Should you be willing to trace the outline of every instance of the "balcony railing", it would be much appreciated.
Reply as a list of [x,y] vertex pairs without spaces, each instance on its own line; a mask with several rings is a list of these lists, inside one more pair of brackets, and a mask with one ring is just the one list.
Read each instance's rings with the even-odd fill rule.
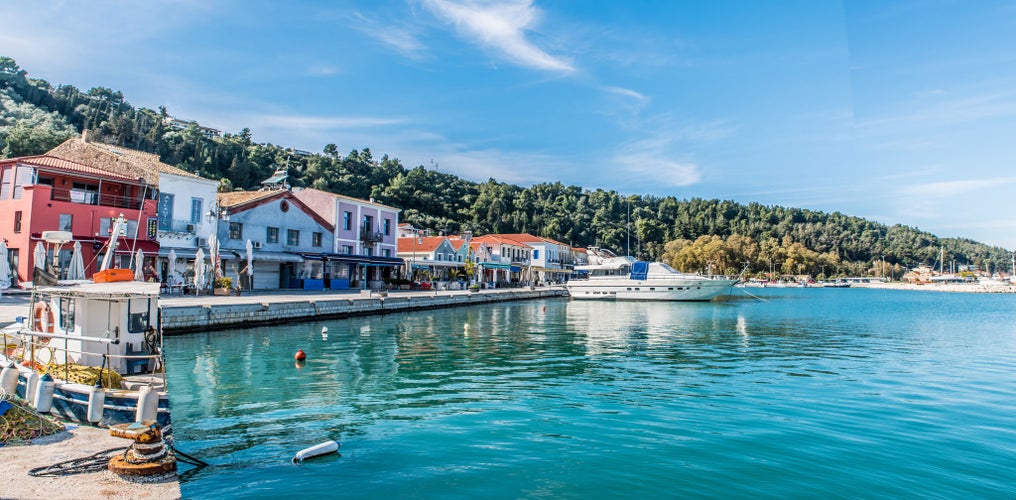
[[144,199],[140,197],[130,196],[122,196],[106,194],[102,194],[96,191],[52,187],[51,200],[90,205],[106,206],[136,210],[142,210]]
[[379,243],[383,241],[385,236],[382,232],[374,231],[368,226],[363,226],[365,227],[361,227],[360,234],[360,240],[365,243],[370,244],[374,244]]

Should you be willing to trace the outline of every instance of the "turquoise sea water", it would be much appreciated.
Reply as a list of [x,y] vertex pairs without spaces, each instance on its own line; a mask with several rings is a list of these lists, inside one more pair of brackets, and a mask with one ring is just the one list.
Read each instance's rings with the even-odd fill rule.
[[[168,337],[166,343],[176,445],[214,465],[182,474],[181,489],[186,498],[572,498],[804,497],[1015,498],[1016,482],[1016,296],[843,289],[748,289],[759,301],[735,290],[736,300],[718,303],[663,303],[536,301]],[[330,439],[341,442],[340,454],[294,464],[289,461],[299,449]],[[309,361],[297,368],[292,358],[297,348],[306,351]]]

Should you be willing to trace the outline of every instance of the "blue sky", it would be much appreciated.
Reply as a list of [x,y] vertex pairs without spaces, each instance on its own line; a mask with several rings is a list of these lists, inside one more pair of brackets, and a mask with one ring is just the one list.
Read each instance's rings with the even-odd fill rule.
[[408,167],[425,165],[481,182],[489,177],[522,185],[554,181],[624,193],[714,198],[833,211],[1016,249],[1016,164],[1016,4],[1010,2],[882,1],[716,2],[562,0],[558,1],[377,0],[339,2],[199,1],[34,1],[0,2],[0,53],[14,58],[33,76],[82,88],[104,86],[121,90],[135,106],[167,106],[172,114],[233,133],[250,127],[256,140],[314,151],[334,142],[342,152],[364,148],[398,158]]

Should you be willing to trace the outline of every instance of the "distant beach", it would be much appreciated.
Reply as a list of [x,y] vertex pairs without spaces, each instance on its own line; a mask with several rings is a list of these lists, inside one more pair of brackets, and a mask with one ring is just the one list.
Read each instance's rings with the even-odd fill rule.
[[888,283],[874,282],[862,283],[851,284],[856,288],[870,288],[923,291],[970,293],[1016,293],[1016,285],[995,284],[991,285],[972,283],[928,284],[916,284],[892,282]]

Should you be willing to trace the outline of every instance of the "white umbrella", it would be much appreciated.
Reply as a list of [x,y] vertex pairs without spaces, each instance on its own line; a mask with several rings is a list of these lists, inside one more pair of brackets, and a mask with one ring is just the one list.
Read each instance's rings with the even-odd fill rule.
[[210,252],[209,254],[214,278],[222,277],[219,250],[219,244],[216,233],[212,233],[209,237],[208,242]]
[[46,251],[41,241],[37,243],[34,252],[34,267],[45,270]]
[[0,290],[8,289],[11,285],[11,271],[8,260],[8,251],[6,241],[0,240]]
[[142,250],[138,249],[136,252],[135,261],[135,268],[134,279],[137,281],[145,281],[144,275],[143,268],[144,255]]
[[168,285],[175,285],[176,283],[175,279],[176,269],[176,255],[175,250],[171,249],[168,255],[168,261],[167,274],[166,281]]
[[205,255],[203,249],[199,248],[196,252],[194,266],[194,284],[197,291],[204,290],[206,283],[204,273],[205,275],[205,268],[204,259]]
[[253,269],[252,265],[253,259],[253,246],[251,240],[248,239],[246,242],[246,254],[247,264],[246,273],[249,277],[253,275]]
[[85,272],[80,241],[75,241],[73,248],[73,251],[70,263],[67,272],[67,280],[81,280],[85,279]]

